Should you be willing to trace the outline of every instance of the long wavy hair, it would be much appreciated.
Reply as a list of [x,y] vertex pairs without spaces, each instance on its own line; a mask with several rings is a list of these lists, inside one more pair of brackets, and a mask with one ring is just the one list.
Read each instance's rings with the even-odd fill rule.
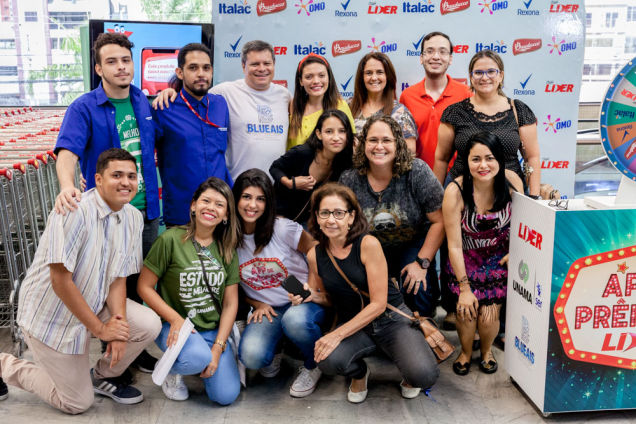
[[328,74],[328,86],[327,90],[323,96],[322,105],[324,110],[333,109],[337,109],[339,101],[341,97],[337,89],[337,84],[331,68],[328,62],[325,58],[311,53],[300,61],[295,77],[295,85],[294,96],[292,100],[291,107],[289,131],[290,138],[296,136],[299,132],[302,125],[302,120],[309,96],[302,86],[301,83],[303,71],[306,66],[313,63],[317,63],[325,66]]
[[369,168],[369,161],[366,155],[365,151],[367,135],[371,126],[378,122],[384,122],[390,127],[392,134],[395,139],[396,146],[395,159],[393,165],[393,177],[402,175],[412,169],[412,164],[414,155],[408,148],[400,126],[393,118],[387,115],[377,115],[369,118],[362,129],[361,137],[359,139],[359,144],[355,151],[353,159],[353,167],[358,171],[360,175],[367,175]]
[[[237,208],[242,195],[245,190],[250,187],[256,187],[262,189],[265,199],[265,209],[262,215],[257,219],[255,233],[254,232],[255,249],[254,254],[258,254],[271,240],[274,230],[274,225],[276,217],[276,203],[273,186],[269,177],[264,171],[256,168],[252,168],[244,172],[238,176],[234,183],[233,192]],[[239,213],[241,235],[239,240],[239,246],[243,245],[244,223]]]
[[370,59],[374,59],[382,63],[386,78],[386,84],[382,94],[383,106],[382,112],[387,115],[391,115],[396,97],[396,87],[397,81],[395,69],[387,55],[380,52],[370,52],[361,59],[358,65],[355,78],[354,93],[350,105],[351,112],[354,117],[358,116],[363,106],[368,101],[368,92],[364,82],[364,69],[367,63]]
[[[214,229],[212,234],[213,240],[217,242],[222,258],[225,263],[231,263],[235,250],[241,235],[237,218],[234,198],[228,185],[221,179],[214,177],[210,177],[199,185],[192,198],[191,206],[198,200],[202,193],[209,189],[213,190],[220,194],[225,198],[227,205],[227,222],[218,224]],[[196,231],[196,216],[191,211],[190,216],[190,220],[185,226],[186,232],[183,238],[182,242],[193,239]]]
[[325,110],[321,115],[318,120],[314,130],[306,142],[316,153],[324,148],[322,141],[317,135],[317,131],[321,131],[324,123],[328,118],[333,117],[338,119],[344,126],[346,134],[346,144],[343,150],[336,155],[332,163],[332,172],[329,179],[337,181],[342,172],[352,167],[352,162],[354,139],[354,135],[350,121],[343,111],[331,109],[333,110]]

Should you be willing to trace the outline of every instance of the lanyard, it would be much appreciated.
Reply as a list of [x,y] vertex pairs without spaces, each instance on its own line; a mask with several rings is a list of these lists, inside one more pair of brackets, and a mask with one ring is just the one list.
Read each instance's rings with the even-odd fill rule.
[[216,128],[219,128],[219,126],[215,124],[208,119],[209,105],[209,98],[207,98],[207,103],[206,116],[204,120],[191,105],[183,94],[183,91],[180,91],[180,95],[182,99],[186,104],[192,113],[198,118],[205,123]]

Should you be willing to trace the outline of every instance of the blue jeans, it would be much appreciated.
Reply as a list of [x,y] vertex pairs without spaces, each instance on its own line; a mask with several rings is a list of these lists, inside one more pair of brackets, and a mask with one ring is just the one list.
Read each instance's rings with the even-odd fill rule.
[[316,367],[314,360],[314,344],[322,335],[320,327],[325,317],[325,311],[321,306],[311,302],[296,306],[286,305],[278,307],[273,307],[278,316],[272,318],[272,324],[264,316],[261,323],[254,321],[248,324],[242,335],[239,347],[239,357],[242,363],[249,369],[259,369],[270,365],[276,353],[278,345],[283,335],[287,336],[299,349],[303,355],[305,368],[312,369]]
[[[211,377],[203,379],[205,389],[209,399],[222,405],[228,405],[234,402],[240,392],[240,381],[238,369],[232,350],[228,343],[227,349],[222,353],[217,370]],[[177,358],[170,372],[174,374],[189,375],[198,375],[208,366],[212,359],[211,347],[214,343],[218,329],[209,331],[197,332],[190,335]],[[167,339],[170,329],[170,323],[164,322],[160,333],[155,342],[163,352],[167,349]]]

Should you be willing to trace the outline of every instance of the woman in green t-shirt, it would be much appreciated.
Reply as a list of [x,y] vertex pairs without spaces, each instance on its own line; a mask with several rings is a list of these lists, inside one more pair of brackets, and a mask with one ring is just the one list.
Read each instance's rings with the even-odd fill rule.
[[[155,341],[163,351],[176,343],[181,328],[186,317],[194,324],[195,330],[186,341],[162,387],[165,395],[171,400],[184,400],[188,398],[188,392],[181,375],[199,374],[203,378],[206,391],[210,399],[222,405],[232,404],[241,390],[237,365],[232,349],[225,349],[238,308],[238,259],[235,249],[240,234],[232,192],[225,182],[215,177],[210,177],[200,185],[194,194],[190,207],[190,221],[185,227],[174,227],[164,232],[155,242],[145,260],[138,284],[139,295],[164,321],[161,333]],[[158,292],[154,289],[158,282]]]

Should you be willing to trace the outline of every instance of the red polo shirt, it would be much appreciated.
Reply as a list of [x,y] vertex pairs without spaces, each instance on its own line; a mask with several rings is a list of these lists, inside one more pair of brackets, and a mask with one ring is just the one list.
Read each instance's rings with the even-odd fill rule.
[[438,99],[434,101],[431,96],[426,93],[425,84],[425,79],[403,91],[399,101],[407,107],[411,113],[415,121],[418,128],[418,137],[416,151],[417,157],[423,160],[433,169],[438,136],[438,130],[443,111],[450,105],[461,101],[468,97],[472,96],[472,92],[469,87],[464,84],[454,80],[447,75],[448,81],[446,88]]

